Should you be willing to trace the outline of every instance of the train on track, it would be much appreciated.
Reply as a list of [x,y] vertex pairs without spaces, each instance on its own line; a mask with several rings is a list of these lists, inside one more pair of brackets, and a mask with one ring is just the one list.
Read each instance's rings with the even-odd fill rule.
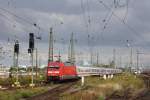
[[69,62],[53,61],[54,62],[50,62],[48,63],[47,72],[47,80],[50,81],[62,80],[75,79],[79,78],[81,76],[99,75],[105,75],[103,74],[109,75],[121,73],[123,71],[120,69],[106,68],[92,67],[94,66],[89,67],[77,66]]
[[55,62],[50,62],[48,63],[47,72],[47,79],[48,81],[63,80],[70,79],[74,79],[78,77],[77,75],[76,66],[69,62],[64,62],[66,63],[59,61],[53,61]]

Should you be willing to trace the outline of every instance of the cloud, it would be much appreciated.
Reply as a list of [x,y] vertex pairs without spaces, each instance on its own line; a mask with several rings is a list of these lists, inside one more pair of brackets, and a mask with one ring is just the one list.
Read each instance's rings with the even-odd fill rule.
[[[81,0],[43,0],[45,1],[37,0],[17,0],[13,1],[10,1],[8,6],[8,1],[0,1],[0,7],[4,8],[8,10],[23,19],[20,19],[13,15],[0,9],[0,36],[1,34],[0,41],[7,41],[8,37],[10,37],[12,42],[16,38],[15,35],[16,35],[20,42],[26,45],[22,46],[23,50],[27,50],[28,46],[27,47],[28,41],[28,34],[31,32],[35,33],[37,36],[39,32],[42,37],[42,40],[38,42],[40,42],[40,52],[45,62],[47,58],[44,58],[47,54],[49,31],[50,27],[53,27],[54,33],[54,37],[56,41],[55,48],[61,49],[65,47],[65,54],[67,54],[67,51],[71,32],[74,32],[75,38],[77,40],[76,44],[76,48],[78,52],[88,50],[88,45],[94,48],[103,48],[106,52],[102,55],[106,55],[105,62],[106,62],[111,58],[112,54],[111,50],[106,50],[112,48],[126,48],[126,40],[132,41],[133,47],[138,48],[142,47],[145,51],[150,49],[148,44],[150,43],[149,39],[150,37],[149,33],[150,31],[150,26],[149,22],[150,22],[149,6],[150,0],[143,0],[145,1],[137,0],[135,3],[135,0],[130,0],[129,7],[127,15],[126,24],[123,23],[117,18],[113,15],[107,23],[106,15],[112,13],[96,0],[90,0],[88,5],[86,0],[82,0],[84,5],[81,5]],[[116,8],[113,10],[116,15],[123,20],[126,12],[126,6],[121,8]],[[107,0],[109,1],[104,1],[109,7],[113,7],[113,0]],[[40,26],[40,30],[32,24],[35,23]],[[102,20],[106,20],[107,24],[103,33],[102,31],[106,23]],[[88,42],[88,34],[90,34],[90,39]],[[122,54],[125,50],[121,49]],[[90,25],[88,22],[90,17]],[[127,51],[126,53],[121,55],[127,55]],[[128,25],[132,27],[133,28],[129,28]],[[88,23],[88,28],[86,27]],[[89,51],[84,51],[87,53]],[[90,44],[87,43],[90,42]],[[147,58],[142,58],[145,59]]]

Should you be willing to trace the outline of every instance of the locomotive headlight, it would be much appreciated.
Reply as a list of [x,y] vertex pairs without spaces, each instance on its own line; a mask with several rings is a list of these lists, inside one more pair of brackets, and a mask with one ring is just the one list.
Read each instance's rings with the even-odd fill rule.
[[48,71],[48,73],[52,73],[52,71]]
[[60,71],[55,71],[53,72],[58,74],[59,72]]
[[58,71],[48,71],[48,73],[52,74],[53,73],[58,74],[60,72]]

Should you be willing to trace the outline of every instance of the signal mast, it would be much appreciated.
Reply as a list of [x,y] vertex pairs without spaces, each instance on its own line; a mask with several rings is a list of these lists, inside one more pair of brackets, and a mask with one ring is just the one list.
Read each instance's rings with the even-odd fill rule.
[[74,36],[72,32],[71,36],[69,48],[68,53],[68,61],[74,65],[75,65],[75,58],[74,45]]
[[51,62],[53,62],[53,31],[52,33],[53,30],[51,26],[50,30],[49,41],[49,48],[48,59],[48,63]]

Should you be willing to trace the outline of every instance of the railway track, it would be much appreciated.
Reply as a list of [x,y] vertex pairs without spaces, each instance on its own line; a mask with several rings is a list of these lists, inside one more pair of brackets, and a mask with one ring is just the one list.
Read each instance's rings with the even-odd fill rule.
[[70,83],[63,83],[45,92],[41,94],[37,95],[34,96],[27,99],[25,100],[59,100],[60,96],[60,94],[68,90],[69,88],[70,90],[70,87],[76,84],[76,82],[72,82]]
[[135,94],[137,95],[133,97],[132,100],[150,100],[150,71],[145,73],[140,74],[140,76],[144,81],[146,88],[141,91],[137,94]]
[[146,86],[146,87],[150,89],[150,72],[146,73],[143,73],[140,75],[144,81],[144,82]]

